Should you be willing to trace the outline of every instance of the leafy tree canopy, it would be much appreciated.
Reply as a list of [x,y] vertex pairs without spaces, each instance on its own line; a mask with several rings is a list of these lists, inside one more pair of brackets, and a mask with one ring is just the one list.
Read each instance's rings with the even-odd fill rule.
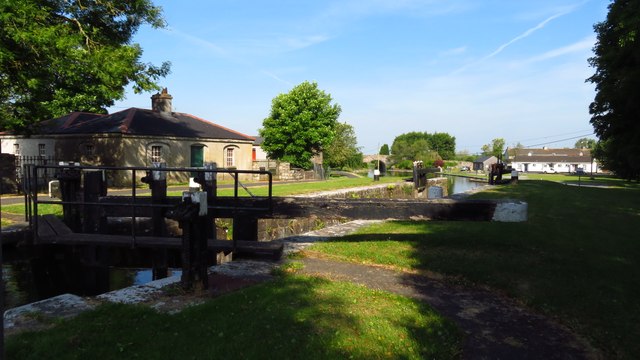
[[399,163],[404,160],[414,161],[419,160],[429,163],[438,158],[453,159],[455,156],[455,138],[445,133],[438,133],[430,134],[426,132],[409,132],[396,137],[391,147],[391,154],[393,162]]
[[594,25],[597,38],[593,56],[589,60],[590,65],[596,69],[595,74],[586,80],[596,85],[596,97],[590,105],[589,110],[592,116],[590,121],[601,143],[596,149],[597,157],[605,167],[628,179],[640,179],[640,100],[640,37],[640,0],[614,0],[609,6],[609,10],[606,20]]
[[380,149],[379,152],[380,155],[389,155],[390,153],[389,147],[388,144],[383,144]]
[[332,104],[332,99],[330,95],[319,89],[317,83],[305,81],[295,87],[288,93],[279,95],[272,100],[272,106],[270,114],[263,122],[263,127],[259,132],[264,139],[262,146],[270,158],[286,161],[297,167],[309,168],[311,164],[311,157],[321,152],[328,145],[332,143],[335,136],[337,120],[341,112],[341,107],[337,104]]
[[594,150],[597,142],[593,139],[585,138],[581,138],[575,143],[574,147],[577,149],[587,149]]
[[156,28],[165,26],[160,9],[147,0],[1,0],[0,5],[0,120],[0,128],[28,132],[30,124],[76,111],[107,113],[105,109],[124,97],[125,86],[132,83],[135,92],[159,90],[157,80],[169,73],[170,64],[165,62],[160,67],[140,62],[142,50],[138,44],[132,43],[132,37],[141,25],[148,24]]
[[432,149],[436,151],[442,159],[455,159],[455,137],[452,136],[446,133],[432,133],[428,141]]
[[326,147],[323,152],[323,158],[324,164],[334,168],[361,168],[363,160],[363,155],[360,149],[357,145],[357,141],[354,129],[350,124],[337,122],[334,129],[335,137],[331,144]]
[[486,144],[481,147],[482,154],[486,156],[491,156],[491,155],[495,156],[499,159],[501,159],[504,152],[505,142],[504,138],[497,138],[492,140],[490,144]]

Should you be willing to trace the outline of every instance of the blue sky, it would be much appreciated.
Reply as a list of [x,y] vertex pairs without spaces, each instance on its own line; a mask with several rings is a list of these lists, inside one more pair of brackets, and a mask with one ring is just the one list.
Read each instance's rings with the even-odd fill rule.
[[[508,145],[519,143],[528,146],[571,147],[579,137],[593,137],[587,109],[595,94],[593,85],[584,81],[595,72],[587,63],[595,43],[594,24],[605,19],[609,2],[604,0],[329,0],[303,1],[185,0],[181,1],[155,0],[162,7],[169,26],[165,29],[142,28],[134,40],[144,48],[143,61],[159,65],[163,60],[172,62],[172,73],[160,82],[173,96],[174,111],[189,113],[250,135],[255,135],[269,113],[272,98],[306,80],[315,81],[343,108],[339,121],[353,125],[364,154],[375,153],[383,143],[391,144],[396,136],[410,131],[445,132],[456,137],[457,149],[475,153],[494,138],[504,138]],[[128,91],[127,98],[108,110],[114,112],[130,107],[150,108],[150,93],[138,94]]]

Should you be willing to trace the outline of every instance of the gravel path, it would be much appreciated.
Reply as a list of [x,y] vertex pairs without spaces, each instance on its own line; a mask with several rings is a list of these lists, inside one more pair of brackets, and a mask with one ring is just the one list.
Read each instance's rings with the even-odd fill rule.
[[566,329],[542,316],[523,308],[511,300],[486,290],[464,288],[447,284],[435,279],[372,266],[340,262],[311,257],[307,257],[302,260],[305,266],[302,272],[307,274],[356,283],[375,289],[383,290],[418,299],[427,303],[444,316],[454,321],[466,335],[463,344],[463,359],[582,359],[597,358],[586,343],[578,339]]

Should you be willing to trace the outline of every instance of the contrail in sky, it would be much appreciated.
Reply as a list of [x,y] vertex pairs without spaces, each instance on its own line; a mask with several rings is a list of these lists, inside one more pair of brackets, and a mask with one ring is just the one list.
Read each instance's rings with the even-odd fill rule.
[[460,68],[453,72],[453,74],[457,74],[465,70],[474,65],[478,64],[496,56],[509,46],[529,36],[535,32],[543,28],[550,22],[573,11],[576,7],[572,8],[551,16],[535,26],[531,28],[507,42],[501,45],[494,51],[488,55],[475,62],[466,65]]

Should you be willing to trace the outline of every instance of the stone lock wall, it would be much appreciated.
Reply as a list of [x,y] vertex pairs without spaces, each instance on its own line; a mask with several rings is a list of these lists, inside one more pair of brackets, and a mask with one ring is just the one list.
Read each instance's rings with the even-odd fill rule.
[[[302,195],[304,197],[353,199],[400,199],[423,198],[427,198],[427,190],[419,193],[414,189],[414,184],[410,182],[400,183],[380,184],[371,186],[345,189]],[[335,219],[327,219],[315,217],[308,218],[284,219],[260,219],[258,222],[258,237],[259,241],[269,241],[310,231],[338,224],[346,221]],[[443,196],[447,196],[447,178],[435,178],[428,180],[428,188],[432,186],[439,186],[443,188]]]

